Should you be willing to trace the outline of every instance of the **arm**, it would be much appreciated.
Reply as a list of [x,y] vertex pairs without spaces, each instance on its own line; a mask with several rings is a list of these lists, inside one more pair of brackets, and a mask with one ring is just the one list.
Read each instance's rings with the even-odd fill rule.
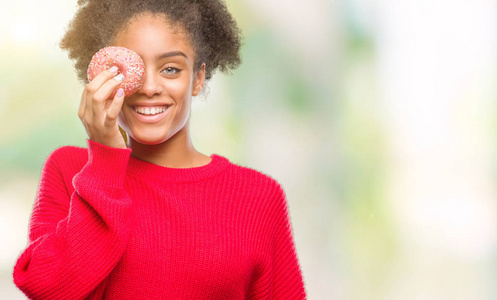
[[126,247],[129,236],[128,216],[131,204],[131,200],[124,187],[126,168],[131,150],[113,148],[88,140],[88,162],[72,180],[75,191],[70,196],[65,186],[62,165],[68,162],[70,153],[61,148],[55,151],[49,156],[44,165],[35,203],[30,221],[29,236],[29,245],[20,256],[14,268],[14,283],[31,299],[82,299],[92,292],[106,277],[118,262]]
[[275,222],[274,236],[272,242],[273,255],[272,268],[273,275],[272,278],[272,299],[296,299],[300,300],[306,298],[304,283],[297,256],[293,235],[288,206],[283,189],[278,185],[279,190],[276,194],[277,202],[275,206],[276,209],[274,222]]
[[278,183],[273,181],[270,188],[265,192],[265,209],[267,213],[260,214],[264,224],[263,226],[265,234],[263,240],[265,245],[263,253],[267,253],[263,258],[263,262],[257,266],[253,275],[253,281],[248,292],[248,299],[258,299],[271,300],[275,299],[288,300],[299,300],[306,299],[306,295],[304,283],[297,256],[294,242],[288,207],[284,191]]

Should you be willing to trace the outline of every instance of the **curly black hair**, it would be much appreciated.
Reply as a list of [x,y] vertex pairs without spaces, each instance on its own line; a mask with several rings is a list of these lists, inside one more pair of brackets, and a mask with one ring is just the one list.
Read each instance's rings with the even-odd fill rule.
[[88,84],[87,69],[93,55],[102,48],[110,45],[118,33],[125,28],[132,18],[147,13],[155,15],[163,15],[172,26],[181,29],[188,37],[193,47],[195,54],[194,69],[195,73],[205,62],[205,80],[209,80],[218,68],[221,72],[229,73],[241,64],[240,50],[242,43],[242,33],[223,0],[78,0],[78,9],[59,45],[63,49],[68,51],[69,58],[74,60],[79,79]]

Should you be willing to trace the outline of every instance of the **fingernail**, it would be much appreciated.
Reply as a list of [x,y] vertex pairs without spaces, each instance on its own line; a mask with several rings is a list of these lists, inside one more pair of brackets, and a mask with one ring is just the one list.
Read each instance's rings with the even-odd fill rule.
[[113,73],[117,73],[118,69],[118,67],[114,66],[112,66],[109,70]]
[[124,75],[120,73],[120,74],[117,75],[113,78],[116,80],[119,82],[120,82],[124,79]]
[[122,97],[124,94],[124,92],[122,88],[119,88],[117,92],[117,96]]

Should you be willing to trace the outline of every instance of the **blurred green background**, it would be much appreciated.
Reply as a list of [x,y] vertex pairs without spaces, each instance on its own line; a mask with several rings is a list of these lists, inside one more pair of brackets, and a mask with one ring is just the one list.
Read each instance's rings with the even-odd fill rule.
[[[215,73],[206,98],[197,98],[192,107],[192,136],[196,148],[206,154],[218,153],[236,163],[257,169],[274,177],[283,185],[289,204],[297,250],[309,299],[497,299],[497,202],[496,165],[497,2],[485,0],[465,1],[430,0],[408,1],[381,0],[312,0],[302,1],[228,0],[228,4],[244,33],[243,65],[230,76]],[[86,132],[76,116],[83,85],[77,81],[71,60],[56,46],[76,7],[76,1],[44,1],[0,2],[0,241],[0,299],[25,299],[12,283],[12,269],[17,257],[26,246],[28,221],[35,196],[42,165],[50,152],[62,145],[86,146]]]

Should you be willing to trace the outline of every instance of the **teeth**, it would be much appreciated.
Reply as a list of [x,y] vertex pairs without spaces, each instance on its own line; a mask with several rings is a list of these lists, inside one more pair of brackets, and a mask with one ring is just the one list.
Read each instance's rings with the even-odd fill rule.
[[135,111],[141,114],[148,115],[153,115],[164,112],[167,108],[167,106],[156,106],[154,107],[133,107]]

